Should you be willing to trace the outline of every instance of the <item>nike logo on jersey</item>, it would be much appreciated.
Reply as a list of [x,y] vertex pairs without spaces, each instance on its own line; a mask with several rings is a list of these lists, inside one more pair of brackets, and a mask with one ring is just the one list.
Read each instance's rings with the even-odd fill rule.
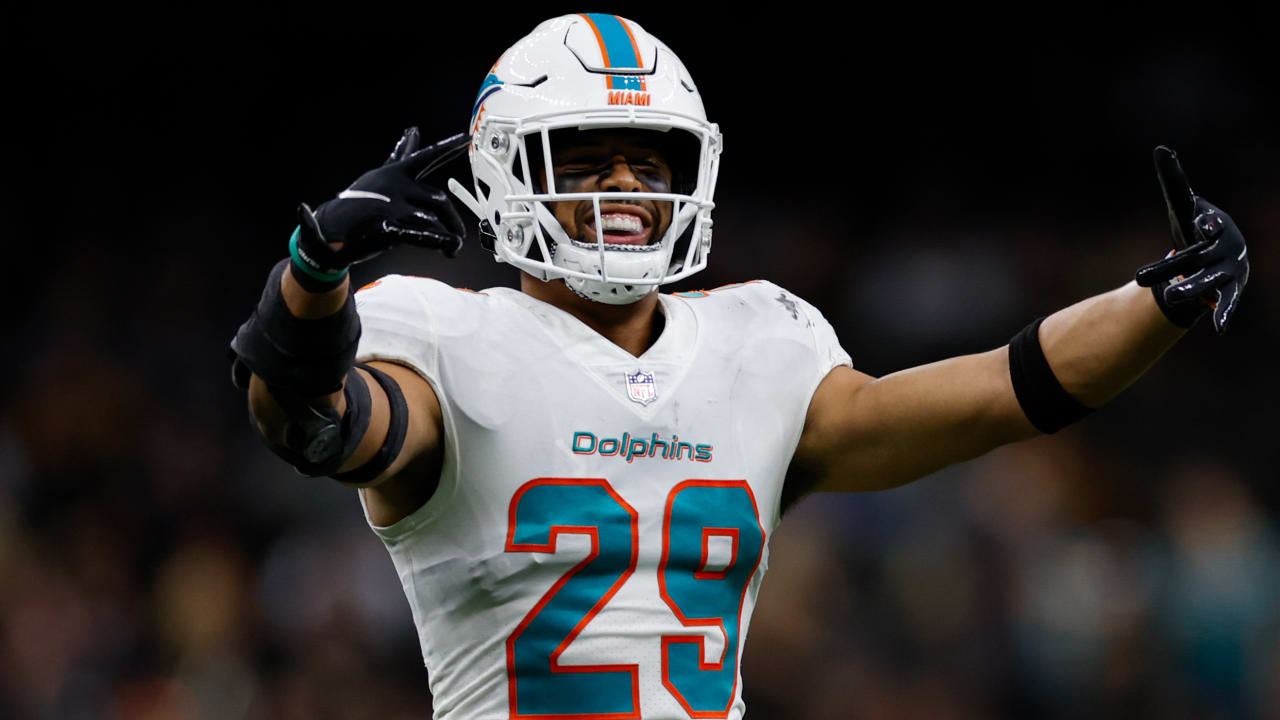
[[[789,312],[794,320],[801,320],[800,313],[797,303],[784,292],[780,292],[778,296],[774,299],[781,304],[787,312]],[[806,315],[805,320],[806,327],[811,327],[812,323]]]
[[652,433],[648,439],[641,437],[634,437],[627,433],[623,433],[621,438],[609,437],[597,438],[596,434],[585,431],[576,431],[573,436],[571,447],[574,454],[585,455],[616,456],[625,459],[629,464],[638,458],[654,458],[666,460],[688,460],[698,462],[712,462],[714,447],[709,444],[694,444],[682,441],[675,435],[669,440],[664,440],[659,433]]
[[784,308],[790,313],[793,318],[798,320],[798,309],[795,302],[783,293],[779,293],[778,297],[774,299],[783,305]]

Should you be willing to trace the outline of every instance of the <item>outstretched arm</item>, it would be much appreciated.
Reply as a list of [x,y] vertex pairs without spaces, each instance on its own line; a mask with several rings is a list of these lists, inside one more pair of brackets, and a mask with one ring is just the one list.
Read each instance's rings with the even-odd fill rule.
[[[984,353],[958,357],[876,378],[840,366],[832,371],[814,393],[795,460],[797,467],[817,475],[816,490],[862,491],[890,488],[918,479],[949,465],[980,456],[998,446],[1031,437],[1041,432],[1028,417],[1040,417],[1039,427],[1046,430],[1043,407],[1035,407],[1037,394],[1027,392],[1028,380],[1020,377],[1021,391],[1016,391],[1010,361],[1010,345]],[[1144,373],[1212,306],[1215,329],[1224,330],[1249,274],[1242,237],[1227,214],[1192,194],[1170,150],[1157,148],[1157,171],[1169,205],[1177,252],[1138,271],[1138,281],[1075,304],[1044,319],[1036,335],[1060,399],[1083,412],[1101,407]],[[1026,357],[1028,344],[1020,344],[1020,353]]]
[[[891,488],[925,476],[951,464],[975,458],[1001,445],[1033,437],[1038,433],[1021,406],[1011,381],[1008,345],[992,351],[953,358],[874,379],[844,366],[833,369],[814,394],[796,457],[797,464],[819,473],[818,491],[864,491]],[[1148,289],[1132,284],[1085,300],[1047,317],[1039,328],[1039,339],[1050,368],[1068,394],[1088,408],[1100,407],[1139,377],[1186,332],[1165,318]]]

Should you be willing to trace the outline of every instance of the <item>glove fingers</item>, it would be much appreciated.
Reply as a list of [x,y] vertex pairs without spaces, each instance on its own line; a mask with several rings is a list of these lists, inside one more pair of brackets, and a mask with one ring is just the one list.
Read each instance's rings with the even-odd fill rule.
[[453,233],[461,237],[466,237],[466,227],[456,208],[444,193],[440,192],[443,197],[441,202],[436,207],[439,215],[443,221]]
[[1164,291],[1164,296],[1167,303],[1175,304],[1195,298],[1212,296],[1214,291],[1224,285],[1235,280],[1230,273],[1220,270],[1208,270],[1199,272],[1183,281],[1169,285]]
[[451,258],[455,256],[463,244],[463,238],[443,230],[437,222],[429,222],[421,218],[411,216],[401,220],[383,222],[383,229],[386,234],[396,239],[396,242],[413,245],[429,249],[438,249]]
[[433,210],[437,207],[450,202],[446,193],[442,190],[433,186],[415,183],[404,192],[404,200],[415,206]]
[[466,236],[465,225],[451,200],[445,192],[433,187],[419,185],[417,190],[411,195],[405,198],[409,203],[417,208],[431,212],[439,218],[447,226],[449,231],[460,236]]
[[383,165],[398,162],[408,157],[418,150],[421,141],[419,132],[417,127],[413,126],[405,130],[395,147]]
[[470,143],[470,136],[465,133],[460,133],[444,139],[410,154],[405,157],[406,169],[417,179],[422,179],[442,165],[450,161],[462,153]]
[[415,126],[406,129],[383,166],[366,172],[336,198],[319,207],[313,215],[308,209],[299,212],[304,234],[312,230],[345,265],[363,261],[397,244],[405,243],[442,250],[451,256],[458,251],[466,234],[465,225],[449,197],[440,189],[423,185],[416,180],[464,153],[471,139],[465,134],[455,135],[426,147],[421,147],[421,135]]
[[1188,275],[1193,271],[1204,266],[1208,260],[1205,256],[1213,247],[1213,241],[1206,240],[1197,243],[1173,255],[1140,268],[1135,277],[1136,281],[1140,286],[1149,287],[1169,280],[1180,275]]
[[455,258],[465,243],[460,237],[452,235],[444,235],[429,233],[423,233],[419,235],[408,235],[405,239],[405,244],[414,245],[421,248],[438,250],[448,258]]
[[393,221],[395,225],[403,228],[421,230],[427,230],[439,233],[449,233],[448,229],[444,227],[439,218],[436,214],[428,210],[415,209],[414,211]]
[[1219,296],[1213,314],[1213,322],[1215,330],[1219,335],[1223,334],[1238,304],[1239,298],[1243,290],[1243,283],[1232,281],[1219,290]]
[[1153,153],[1157,176],[1168,210],[1176,249],[1183,250],[1195,238],[1194,225],[1196,200],[1174,151],[1162,145],[1156,147]]

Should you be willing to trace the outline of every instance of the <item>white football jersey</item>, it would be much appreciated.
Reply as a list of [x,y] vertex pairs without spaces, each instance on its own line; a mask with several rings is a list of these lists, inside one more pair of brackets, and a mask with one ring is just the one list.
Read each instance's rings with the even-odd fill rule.
[[438,490],[418,511],[389,527],[372,527],[391,552],[417,627],[438,720],[493,720],[528,717],[677,719],[742,717],[740,663],[747,627],[768,562],[768,539],[780,518],[780,495],[814,389],[832,368],[850,361],[818,310],[772,283],[756,281],[714,290],[659,296],[666,324],[657,342],[637,359],[566,312],[507,287],[472,293],[421,277],[388,276],[355,295],[363,327],[358,359],[395,361],[416,370],[434,387],[444,414],[444,460]]

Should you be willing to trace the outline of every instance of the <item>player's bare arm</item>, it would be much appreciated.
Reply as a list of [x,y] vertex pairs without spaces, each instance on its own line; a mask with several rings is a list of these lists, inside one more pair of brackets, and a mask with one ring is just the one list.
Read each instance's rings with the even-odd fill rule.
[[[1229,217],[1191,192],[1172,152],[1157,148],[1157,172],[1169,206],[1176,253],[1139,271],[1138,281],[1064,308],[1023,332],[1036,334],[1034,344],[1026,334],[1000,349],[954,358],[876,378],[837,366],[815,391],[796,458],[797,467],[818,475],[815,490],[862,491],[894,487],[925,476],[951,464],[975,458],[999,446],[1056,430],[1063,422],[1050,419],[1059,410],[1045,406],[1055,402],[1067,405],[1070,421],[1104,405],[1140,377],[1187,332],[1187,328],[1212,306],[1215,326],[1220,333],[1229,321],[1249,272],[1243,239]],[[1052,375],[1018,377],[1038,349]],[[1010,362],[1011,351],[1027,357]],[[1039,424],[1028,418],[1038,413],[1044,418]],[[1015,377],[1024,389],[1015,389]]]
[[[874,378],[843,366],[835,368],[816,390],[797,455],[798,464],[820,468],[821,480],[816,490],[863,491],[889,488],[918,479],[947,466],[979,456],[998,446],[1039,435],[1019,403],[1010,376],[1008,345],[992,351],[952,358]],[[1097,409],[1134,381],[1186,332],[1162,316],[1148,289],[1132,284],[1083,301],[1047,317],[1038,331],[1047,361],[1066,391],[1088,408]]]

